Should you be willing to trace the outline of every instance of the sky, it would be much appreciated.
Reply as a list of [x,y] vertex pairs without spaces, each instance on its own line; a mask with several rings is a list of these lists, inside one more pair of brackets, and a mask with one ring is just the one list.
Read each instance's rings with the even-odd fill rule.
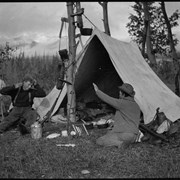
[[[2,2],[0,4],[0,45],[4,45],[8,41],[10,45],[15,46],[22,52],[25,52],[25,55],[33,55],[35,52],[40,55],[44,54],[56,54],[59,49],[59,43],[61,49],[68,48],[68,25],[64,26],[61,41],[59,38],[59,33],[61,25],[61,17],[67,17],[67,9],[66,2],[6,2],[8,3]],[[128,32],[126,25],[129,22],[128,18],[131,13],[135,14],[131,6],[135,3],[130,1],[128,2],[108,2],[108,13],[111,36],[122,41],[126,41],[127,42],[131,41]],[[89,19],[98,29],[104,31],[103,20],[103,14],[102,7],[96,2],[81,2],[81,7],[84,8],[84,14],[88,19],[86,19],[83,15],[83,23],[84,27],[88,28],[92,28],[94,26],[87,20]],[[180,10],[180,2],[172,2],[168,1],[170,2],[165,2],[167,13],[169,17],[176,9]],[[172,30],[180,42],[180,28],[178,27]],[[84,44],[88,37],[84,37],[83,44]],[[177,48],[177,50],[180,50],[180,44]],[[179,21],[178,21],[180,26],[180,19]]]

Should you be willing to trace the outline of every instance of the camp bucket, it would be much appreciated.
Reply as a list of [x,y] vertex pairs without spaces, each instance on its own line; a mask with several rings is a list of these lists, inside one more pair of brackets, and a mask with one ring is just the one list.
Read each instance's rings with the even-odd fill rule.
[[40,123],[38,122],[36,122],[32,124],[31,127],[31,137],[34,139],[40,139],[42,136],[42,127]]
[[63,50],[59,50],[59,54],[62,60],[67,59],[68,59],[68,53],[67,49],[61,49]]
[[90,36],[92,33],[92,29],[90,28],[82,28],[80,29],[81,35],[87,36]]

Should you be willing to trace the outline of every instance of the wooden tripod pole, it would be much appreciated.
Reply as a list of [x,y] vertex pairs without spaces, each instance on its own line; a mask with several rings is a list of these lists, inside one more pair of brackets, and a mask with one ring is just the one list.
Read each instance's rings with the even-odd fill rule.
[[67,2],[68,21],[69,23],[68,33],[69,43],[69,60],[68,64],[69,64],[66,74],[67,81],[73,83],[71,84],[67,84],[67,101],[68,99],[67,105],[67,109],[68,123],[67,128],[68,134],[70,134],[69,131],[70,122],[75,122],[76,120],[76,99],[74,87],[74,65],[76,54],[76,50],[75,33],[75,29],[74,16],[72,16],[73,12],[73,2]]

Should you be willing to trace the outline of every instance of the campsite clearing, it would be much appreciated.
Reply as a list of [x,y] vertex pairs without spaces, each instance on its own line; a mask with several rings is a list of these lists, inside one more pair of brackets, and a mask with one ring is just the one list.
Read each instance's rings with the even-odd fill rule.
[[[71,138],[58,136],[55,138],[50,139],[45,138],[52,133],[58,133],[66,128],[66,124],[47,122],[43,130],[43,138],[36,140],[32,139],[30,135],[20,136],[19,132],[12,130],[0,135],[0,178],[40,178],[44,179],[57,178],[61,178],[66,179],[75,178],[176,178],[180,177],[180,134],[177,135],[174,141],[160,145],[156,145],[145,143],[138,143],[132,144],[129,148],[124,150],[113,147],[101,147],[95,143],[97,138],[106,133],[107,129],[94,129],[88,130],[89,135]],[[77,91],[77,97],[80,94],[93,99],[94,91],[91,86],[93,82],[97,83],[104,90],[110,93],[115,94],[112,90],[116,91],[116,87],[123,81],[132,84],[137,92],[136,99],[142,109],[147,123],[152,119],[158,107],[173,121],[180,117],[180,113],[179,109],[180,105],[180,100],[171,90],[167,88],[144,61],[140,52],[136,46],[116,40],[107,36],[101,32],[95,31],[81,55],[77,64],[78,70],[75,86]],[[58,96],[60,92],[54,87],[50,93],[42,101],[38,101],[36,107],[42,119],[47,114],[58,97],[57,104],[51,115],[55,115],[66,96],[66,87],[65,85],[59,97]],[[75,144],[75,146],[57,146],[63,144]],[[87,71],[88,67],[91,70]]]
[[[107,129],[97,129],[89,130],[89,136],[85,136],[69,139],[66,137],[59,137],[52,139],[46,139],[47,136],[52,133],[58,133],[65,128],[66,124],[58,124],[50,122],[45,124],[43,138],[37,140],[33,140],[30,135],[20,136],[18,131],[9,131],[0,136],[0,141],[1,145],[0,150],[0,158],[1,162],[0,169],[0,178],[57,178],[64,178],[68,179],[75,178],[175,178],[180,177],[180,135],[179,133],[175,143],[165,144],[162,146],[143,143],[138,143],[131,145],[128,149],[124,150],[113,147],[101,147],[95,144],[95,140],[100,136],[106,133]],[[63,147],[57,146],[57,144],[61,144],[66,143],[75,144],[75,146]],[[82,174],[83,170],[87,170],[89,173]]]

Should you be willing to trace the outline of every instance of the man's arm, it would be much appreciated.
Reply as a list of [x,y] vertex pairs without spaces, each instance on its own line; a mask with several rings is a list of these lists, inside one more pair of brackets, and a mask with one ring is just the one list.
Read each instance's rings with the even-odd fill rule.
[[34,85],[34,90],[33,88],[34,93],[34,97],[45,97],[46,95],[45,91],[41,88],[39,84],[35,84],[37,85]]
[[99,98],[113,107],[117,109],[121,108],[120,107],[120,100],[116,98],[114,98],[106,94],[100,90],[99,89],[96,84],[93,83],[94,88],[96,93]]
[[8,86],[4,87],[0,90],[0,94],[5,95],[10,95],[15,91],[17,91],[16,85],[11,85],[13,86]]

